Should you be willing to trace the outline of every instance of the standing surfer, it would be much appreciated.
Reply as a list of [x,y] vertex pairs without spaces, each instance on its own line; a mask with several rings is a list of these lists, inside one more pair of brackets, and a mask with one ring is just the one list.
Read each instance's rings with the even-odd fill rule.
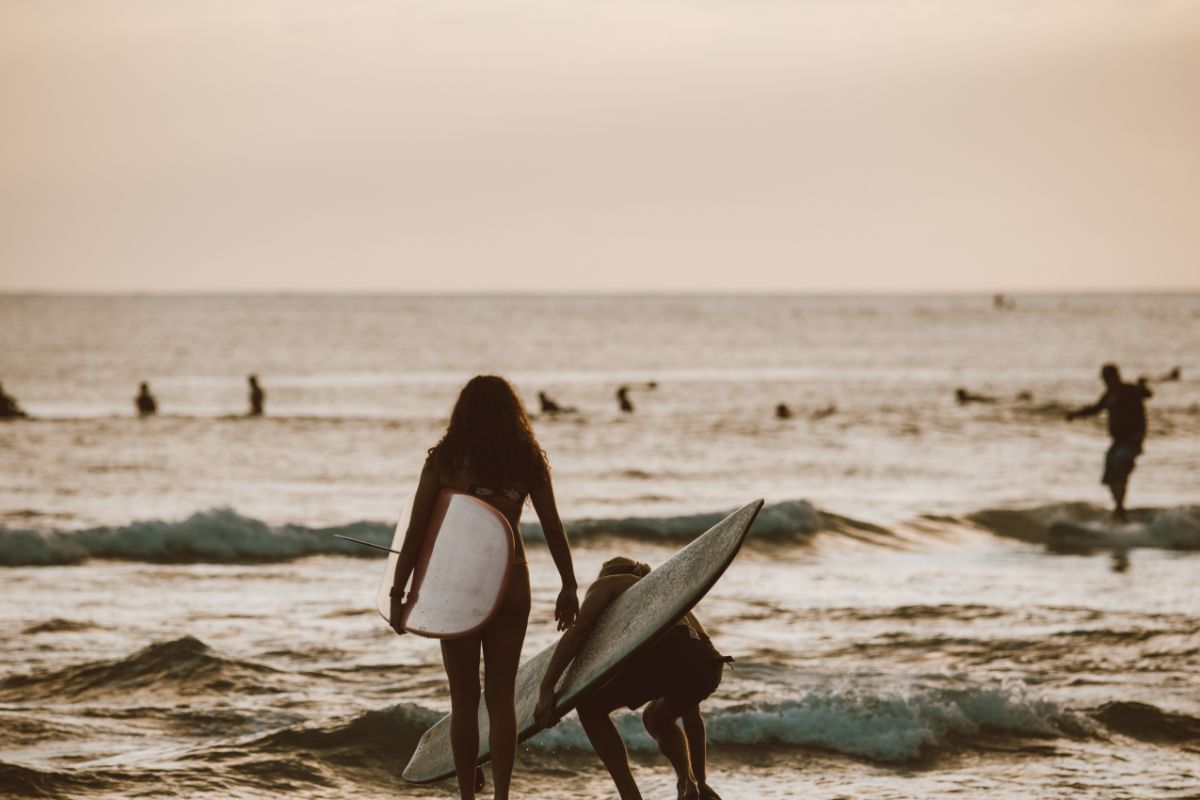
[[252,374],[247,377],[249,389],[249,416],[262,416],[264,412],[265,393],[259,384],[257,375]]
[[1108,427],[1112,442],[1106,454],[1102,483],[1108,486],[1114,501],[1113,518],[1125,522],[1126,512],[1124,503],[1129,477],[1134,468],[1137,456],[1141,454],[1147,426],[1144,400],[1153,396],[1145,378],[1140,378],[1136,384],[1123,383],[1117,365],[1105,364],[1101,371],[1101,377],[1107,389],[1095,403],[1067,413],[1066,417],[1068,421],[1097,414],[1102,411],[1107,411]]
[[518,735],[515,708],[515,683],[530,610],[530,581],[519,524],[525,499],[531,499],[562,583],[554,614],[560,631],[572,625],[578,612],[577,588],[567,537],[556,506],[547,459],[532,430],[525,409],[509,383],[499,376],[477,376],[467,383],[456,401],[446,433],[429,452],[412,505],[412,514],[396,566],[390,618],[398,634],[405,632],[397,620],[402,619],[403,591],[414,568],[438,493],[445,489],[467,492],[492,506],[505,516],[515,533],[514,556],[507,593],[498,610],[481,631],[468,637],[441,640],[442,655],[450,686],[452,716],[451,743],[461,799],[474,800],[479,736],[477,712],[481,690],[479,676],[481,650],[484,664],[484,694],[490,722],[490,746],[495,799],[508,799]]
[[[690,612],[648,649],[631,660],[597,693],[578,706],[577,714],[593,748],[611,774],[622,800],[642,800],[631,771],[625,746],[609,715],[620,707],[635,709],[644,704],[643,724],[676,773],[679,800],[721,800],[707,783],[705,727],[698,705],[715,691],[721,681],[724,664],[733,660],[717,652],[696,616]],[[650,571],[649,565],[618,556],[604,563],[595,582],[589,587],[575,625],[565,633],[553,653],[541,683],[535,717],[542,726],[551,727],[557,722],[554,716],[554,689],[560,677],[576,656],[607,606]]]

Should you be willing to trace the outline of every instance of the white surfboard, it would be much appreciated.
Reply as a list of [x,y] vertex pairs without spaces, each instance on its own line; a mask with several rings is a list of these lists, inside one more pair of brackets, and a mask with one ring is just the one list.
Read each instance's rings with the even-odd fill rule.
[[[407,631],[431,638],[456,638],[473,634],[485,625],[504,598],[514,554],[513,532],[506,518],[495,508],[474,496],[444,489],[437,498],[402,609],[401,622]],[[377,597],[377,610],[391,624],[391,596],[396,563],[409,523],[412,502],[411,498],[401,515]]]
[[[556,693],[556,710],[561,716],[577,706],[591,692],[602,687],[628,659],[645,650],[681,618],[712,588],[736,555],[764,501],[758,500],[731,514],[621,594],[603,614],[585,645],[559,682]],[[445,716],[424,734],[403,773],[404,780],[414,783],[431,783],[454,775],[454,768],[449,738],[450,715]],[[519,668],[516,687],[518,730],[521,741],[541,730],[533,718],[542,679],[556,644],[543,650]],[[479,764],[490,760],[487,706],[481,701],[477,713],[480,735]]]

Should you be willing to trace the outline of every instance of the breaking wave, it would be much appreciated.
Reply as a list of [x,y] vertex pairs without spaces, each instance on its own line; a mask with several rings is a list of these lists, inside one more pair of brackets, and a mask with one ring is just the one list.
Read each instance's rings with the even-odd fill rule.
[[[709,741],[716,744],[779,747],[807,747],[829,750],[882,763],[908,763],[969,745],[971,737],[987,734],[1001,734],[1023,738],[1083,737],[1094,733],[1092,721],[1049,700],[1032,695],[1021,684],[995,687],[929,688],[878,691],[856,690],[812,690],[797,698],[776,702],[732,706],[705,712]],[[582,729],[573,717],[531,739],[531,745],[547,749],[587,749],[589,745]],[[656,748],[642,727],[640,715],[626,713],[616,721],[629,747],[646,752]]]
[[[989,509],[970,515],[969,520],[997,535],[1058,549],[1108,548],[1113,549],[1150,548],[1177,550],[1200,550],[1200,506],[1136,509],[1129,513],[1130,525],[1111,524],[1108,509],[1085,503],[1057,503],[1026,509]],[[1079,533],[1070,526],[1085,526],[1089,529]]]
[[[1096,725],[1089,717],[1070,711],[1049,700],[1032,695],[1022,685],[881,691],[853,690],[813,690],[796,699],[705,709],[709,745],[769,747],[774,749],[815,748],[889,764],[914,762],[942,752],[969,748],[972,737],[997,734],[1026,739],[1085,737],[1096,733]],[[256,751],[303,751],[336,762],[370,753],[391,763],[406,761],[422,735],[442,715],[418,705],[402,704],[368,712],[329,727],[298,727],[281,730],[245,745]],[[551,729],[543,731],[522,745],[535,751],[590,750],[589,741],[573,713]],[[630,750],[653,752],[657,746],[645,732],[639,713],[623,712],[613,718]]]
[[[394,524],[364,521],[341,526],[315,527],[293,524],[274,526],[226,508],[201,511],[179,521],[141,521],[118,527],[101,527],[72,531],[43,531],[0,527],[0,566],[31,566],[79,564],[94,558],[154,563],[258,563],[287,561],[314,555],[379,557],[381,552],[334,537],[338,533],[384,546],[392,543]],[[887,535],[886,529],[819,511],[807,501],[787,501],[764,507],[754,526],[754,539],[805,540],[822,531],[840,532],[850,536],[874,538]],[[607,535],[658,541],[690,541],[727,516],[725,511],[677,516],[588,519],[567,523],[572,538]],[[544,534],[536,523],[521,526],[525,540],[541,540]]]

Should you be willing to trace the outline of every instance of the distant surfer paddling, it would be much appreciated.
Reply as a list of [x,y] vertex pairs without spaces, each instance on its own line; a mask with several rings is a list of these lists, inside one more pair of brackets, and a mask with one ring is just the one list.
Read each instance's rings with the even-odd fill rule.
[[1153,396],[1145,378],[1140,378],[1136,384],[1123,383],[1117,365],[1107,364],[1102,367],[1101,378],[1107,388],[1096,403],[1068,412],[1065,418],[1069,421],[1107,411],[1108,430],[1113,441],[1106,454],[1102,482],[1109,487],[1114,503],[1113,518],[1122,522],[1126,520],[1125,499],[1129,477],[1134,468],[1137,456],[1141,454],[1147,428],[1144,401]]
[[390,617],[398,634],[406,633],[401,625],[404,589],[413,570],[439,494],[444,488],[470,493],[502,513],[517,534],[507,593],[496,613],[477,635],[440,641],[451,694],[451,745],[461,799],[474,800],[476,788],[476,760],[479,747],[479,732],[476,713],[481,693],[479,670],[482,650],[484,669],[484,695],[490,721],[490,747],[495,799],[508,798],[517,744],[515,681],[530,611],[530,580],[518,523],[526,499],[531,499],[562,582],[554,613],[560,631],[574,623],[579,607],[570,549],[556,505],[546,455],[537,442],[524,407],[507,380],[496,376],[477,376],[464,386],[454,407],[447,430],[428,455],[413,502],[410,521],[396,565]]
[[[609,715],[620,707],[637,708],[646,703],[642,722],[676,773],[679,800],[721,800],[707,783],[705,726],[698,706],[719,687],[725,663],[733,660],[717,652],[698,619],[690,612],[645,652],[632,658],[607,685],[577,708],[578,717],[592,745],[612,777],[622,800],[642,800],[631,771],[625,746]],[[575,625],[563,635],[554,652],[541,683],[535,718],[546,728],[558,723],[554,715],[554,686],[578,653],[605,609],[615,599],[651,571],[649,565],[618,556],[604,563],[595,582],[589,587]]]

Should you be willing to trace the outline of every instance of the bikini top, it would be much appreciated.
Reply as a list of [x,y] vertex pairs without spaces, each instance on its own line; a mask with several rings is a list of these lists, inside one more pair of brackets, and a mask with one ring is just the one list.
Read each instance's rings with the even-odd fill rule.
[[514,487],[489,487],[474,482],[470,482],[464,491],[477,497],[481,497],[502,496],[519,503],[523,503],[526,495],[525,492]]

